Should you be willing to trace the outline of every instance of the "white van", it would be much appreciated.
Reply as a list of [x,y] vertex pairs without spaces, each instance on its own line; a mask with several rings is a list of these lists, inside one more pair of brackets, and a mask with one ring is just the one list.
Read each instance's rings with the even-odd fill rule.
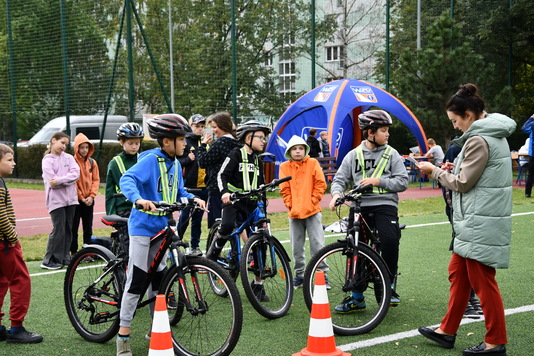
[[[103,126],[104,116],[100,115],[86,116],[80,116],[74,115],[70,117],[71,141],[73,143],[75,136],[79,133],[83,133],[94,143],[99,142],[101,133]],[[66,116],[61,116],[50,121],[45,125],[27,142],[20,142],[17,146],[23,146],[35,144],[48,144],[52,135],[56,132],[60,131],[67,132]],[[118,115],[111,115],[107,117],[106,126],[104,133],[104,142],[118,142],[116,133],[119,126],[129,121],[126,116]]]

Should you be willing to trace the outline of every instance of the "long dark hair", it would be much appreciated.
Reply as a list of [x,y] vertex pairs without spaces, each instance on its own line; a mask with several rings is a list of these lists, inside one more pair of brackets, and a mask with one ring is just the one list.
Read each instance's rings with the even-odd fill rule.
[[231,134],[235,137],[235,132],[233,123],[231,115],[227,112],[218,112],[208,117],[208,122],[212,122],[211,121],[215,122],[220,129]]
[[66,137],[69,141],[70,144],[70,137],[65,133],[61,131],[58,132],[54,133],[51,137],[49,143],[45,152],[44,155],[51,153],[51,148],[53,138],[56,141]]
[[476,118],[479,118],[484,111],[485,106],[484,102],[482,98],[478,93],[478,89],[475,85],[471,83],[467,83],[459,86],[459,90],[452,96],[450,98],[446,104],[445,109],[453,113],[462,117],[465,117],[466,111],[472,111],[475,115]]

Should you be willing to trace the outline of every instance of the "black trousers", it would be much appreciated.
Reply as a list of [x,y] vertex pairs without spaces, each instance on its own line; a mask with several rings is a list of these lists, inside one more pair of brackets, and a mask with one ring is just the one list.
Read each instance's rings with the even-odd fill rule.
[[76,206],[72,228],[72,238],[70,248],[70,252],[73,254],[78,251],[78,231],[80,223],[80,219],[82,221],[83,233],[83,244],[90,244],[92,235],[94,203],[90,206],[87,205],[81,201],[79,201],[79,205]]

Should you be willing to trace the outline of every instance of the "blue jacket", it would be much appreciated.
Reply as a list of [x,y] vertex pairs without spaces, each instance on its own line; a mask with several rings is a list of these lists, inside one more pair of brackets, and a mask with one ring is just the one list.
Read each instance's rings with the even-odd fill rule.
[[528,150],[528,152],[529,156],[533,157],[534,145],[534,117],[530,117],[525,123],[522,127],[522,131],[527,134],[529,134],[530,140],[530,144]]
[[[195,197],[193,194],[187,193],[183,185],[182,170],[179,162],[168,157],[160,148],[144,151],[139,157],[138,162],[124,173],[120,180],[120,187],[122,192],[129,201],[133,203],[138,199],[142,199],[154,201],[163,201],[162,192],[160,186],[160,171],[157,157],[164,157],[167,170],[167,174],[169,185],[170,195],[176,197],[175,200],[182,197],[191,198]],[[129,219],[128,226],[130,235],[149,236],[153,236],[167,226],[167,218],[164,216],[159,216],[146,213],[133,208]],[[172,192],[172,188],[174,179],[178,179],[176,192]]]

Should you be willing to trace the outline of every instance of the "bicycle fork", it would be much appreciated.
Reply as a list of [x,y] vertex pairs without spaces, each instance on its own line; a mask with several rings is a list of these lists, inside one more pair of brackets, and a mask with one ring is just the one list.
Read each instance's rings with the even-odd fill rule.
[[[193,285],[195,295],[195,299],[198,304],[198,307],[194,307],[191,301],[188,290],[185,276],[183,272],[182,265],[187,264],[186,257],[182,255],[181,261],[179,260],[178,255],[177,248],[174,246],[171,247],[171,252],[174,262],[178,268],[178,282],[180,286],[181,292],[180,298],[184,304],[187,311],[191,313],[192,315],[205,314],[209,309],[205,301],[202,296],[197,277],[197,272],[194,268],[188,267],[191,275],[191,282]],[[178,299],[177,302],[181,302]]]

